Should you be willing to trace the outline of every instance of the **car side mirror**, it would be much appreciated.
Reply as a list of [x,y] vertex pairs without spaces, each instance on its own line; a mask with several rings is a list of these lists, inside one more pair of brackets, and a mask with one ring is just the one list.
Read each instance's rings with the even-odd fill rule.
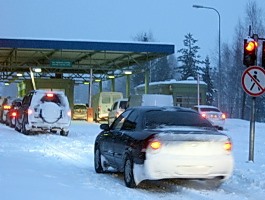
[[111,111],[111,109],[109,108],[106,110]]
[[109,125],[107,124],[102,124],[100,125],[100,129],[101,129],[105,131],[109,131],[110,129]]

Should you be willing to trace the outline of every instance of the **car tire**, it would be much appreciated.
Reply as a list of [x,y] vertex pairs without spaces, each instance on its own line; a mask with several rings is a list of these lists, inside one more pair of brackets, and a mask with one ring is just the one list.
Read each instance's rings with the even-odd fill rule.
[[31,134],[30,133],[30,131],[26,129],[26,124],[25,119],[23,119],[22,124],[21,130],[22,134],[27,135]]
[[126,186],[130,188],[135,188],[136,186],[135,180],[134,179],[133,166],[133,162],[130,156],[127,155],[125,159],[124,166],[124,181]]
[[70,131],[67,131],[61,130],[60,133],[61,136],[68,136],[69,132]]
[[17,132],[21,132],[22,131],[18,128],[18,124],[17,119],[15,119],[15,123],[14,128]]
[[98,147],[98,146],[95,147],[94,156],[94,166],[96,173],[103,173],[104,171],[101,160],[101,153]]

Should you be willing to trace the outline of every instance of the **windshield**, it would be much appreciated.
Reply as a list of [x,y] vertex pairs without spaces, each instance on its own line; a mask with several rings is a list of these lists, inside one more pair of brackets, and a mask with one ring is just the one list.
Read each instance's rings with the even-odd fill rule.
[[145,128],[155,128],[169,126],[185,126],[204,127],[212,127],[211,123],[209,121],[202,117],[197,113],[192,112],[166,111],[150,111],[146,113],[145,118]]

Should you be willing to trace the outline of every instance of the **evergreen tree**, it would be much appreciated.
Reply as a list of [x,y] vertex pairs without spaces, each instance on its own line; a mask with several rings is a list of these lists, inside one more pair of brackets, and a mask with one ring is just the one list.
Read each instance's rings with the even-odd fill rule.
[[214,91],[215,91],[214,89],[213,82],[210,75],[210,61],[208,56],[207,56],[204,63],[205,63],[205,68],[202,69],[203,74],[202,75],[203,80],[207,85],[206,101],[207,105],[212,105],[214,98],[213,100]]
[[[158,58],[143,64],[140,66],[134,66],[134,68],[139,69],[139,73],[134,74],[132,77],[133,86],[136,86],[140,84],[143,84],[145,80],[145,76],[144,71],[148,70],[149,72],[150,78],[150,82],[160,81],[164,81],[173,78],[173,68],[169,61],[169,56],[166,57]],[[143,32],[143,33],[138,34],[134,39],[138,41],[147,42],[153,42],[155,41],[152,34]]]
[[185,35],[184,44],[184,48],[181,49],[177,51],[177,52],[181,54],[178,58],[178,61],[181,63],[179,67],[178,68],[178,73],[179,71],[182,75],[182,79],[184,80],[188,78],[190,76],[197,77],[197,72],[198,74],[200,69],[198,65],[198,64],[203,63],[203,62],[199,60],[200,56],[198,54],[198,50],[200,49],[196,44],[197,40],[193,38],[192,34],[191,33],[187,33],[189,34]]

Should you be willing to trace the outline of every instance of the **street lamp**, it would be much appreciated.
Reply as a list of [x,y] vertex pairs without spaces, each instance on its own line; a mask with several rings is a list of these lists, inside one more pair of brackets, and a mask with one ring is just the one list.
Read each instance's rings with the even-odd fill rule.
[[[218,84],[220,88],[221,84],[221,30],[220,26],[221,22],[220,13],[216,9],[212,7],[208,7],[199,5],[193,5],[194,8],[201,8],[214,10],[218,15],[219,27],[219,37],[218,41],[219,51],[218,68],[219,76],[218,80],[219,84]],[[218,106],[220,109],[220,92],[218,92]]]

